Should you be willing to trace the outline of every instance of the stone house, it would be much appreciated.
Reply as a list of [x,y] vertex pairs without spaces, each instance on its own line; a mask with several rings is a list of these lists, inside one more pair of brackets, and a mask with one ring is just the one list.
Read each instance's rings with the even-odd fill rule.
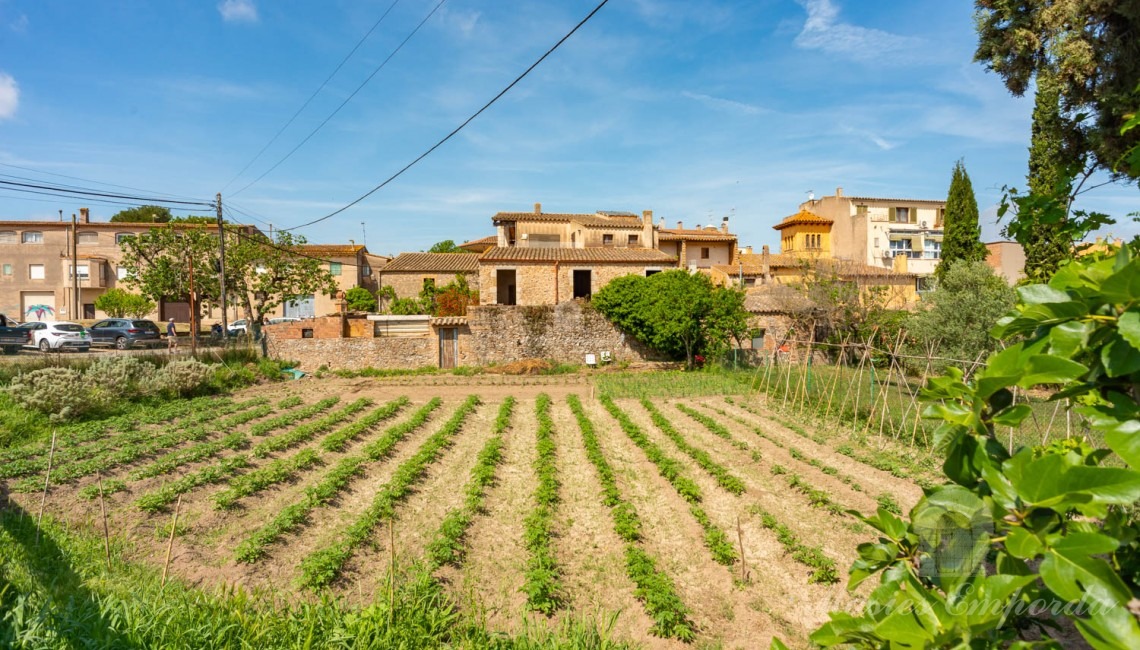
[[714,225],[699,226],[689,229],[684,228],[682,222],[677,222],[677,228],[671,230],[660,225],[657,229],[657,249],[676,258],[678,267],[705,271],[716,265],[732,264],[736,262],[737,251],[737,236],[728,232],[728,218],[724,217],[719,227]]
[[392,286],[398,298],[416,298],[428,283],[438,287],[446,285],[455,280],[456,275],[461,275],[466,278],[471,289],[480,290],[480,277],[478,261],[479,255],[475,253],[401,253],[378,271],[377,290]]
[[617,277],[630,274],[647,275],[676,267],[676,259],[655,249],[638,247],[541,248],[495,247],[479,256],[480,305],[554,305],[577,298],[587,298]]

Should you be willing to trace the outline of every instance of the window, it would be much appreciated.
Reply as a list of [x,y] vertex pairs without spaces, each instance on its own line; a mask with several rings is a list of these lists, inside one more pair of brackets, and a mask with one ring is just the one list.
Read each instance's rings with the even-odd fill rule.
[[[88,264],[77,264],[75,267],[75,273],[79,280],[89,280],[89,268]],[[68,278],[72,277],[71,276],[71,270],[69,266]]]
[[43,243],[43,233],[39,231],[24,231],[22,234],[22,243],[28,243],[39,244]]
[[4,263],[2,271],[3,275],[8,276],[13,275],[13,268],[12,264]]
[[710,259],[710,247],[702,247],[700,253],[700,259]]
[[117,266],[117,280],[126,280],[129,276],[129,272],[127,267],[123,266]]
[[41,280],[45,278],[45,268],[43,264],[30,264],[28,268],[29,270],[29,279],[36,280]]
[[84,231],[79,233],[78,231],[76,240],[78,245],[93,245],[98,243],[98,233],[93,231]]
[[0,231],[0,244],[12,244],[17,243],[17,236],[15,231]]
[[602,246],[612,246],[614,242],[614,238],[613,234],[602,234]]
[[880,245],[879,238],[875,237],[873,241],[873,244],[874,248],[878,248]]
[[646,269],[645,272],[645,276],[648,277],[655,274],[656,274],[662,271],[659,269]]
[[894,209],[894,221],[898,223],[910,223],[910,209],[906,207],[898,207]]
[[116,244],[120,244],[128,239],[136,236],[132,233],[125,233],[121,232],[115,234],[115,240]]
[[627,244],[630,246],[636,246],[639,242],[639,235],[635,234],[629,234]]
[[941,241],[930,239],[925,239],[924,244],[923,257],[926,259],[939,259],[941,250]]
[[334,276],[340,276],[342,272],[342,263],[336,262],[329,262],[329,268],[330,274]]
[[364,264],[361,269],[361,273],[363,277],[370,277],[372,274],[372,270],[369,264]]
[[868,213],[868,205],[856,205],[856,216],[866,216]]
[[916,292],[923,293],[933,290],[934,286],[934,278],[930,277],[917,277],[915,281]]
[[904,255],[908,257],[916,257],[916,253],[913,249],[913,243],[911,239],[890,240],[890,252],[892,257],[899,255]]

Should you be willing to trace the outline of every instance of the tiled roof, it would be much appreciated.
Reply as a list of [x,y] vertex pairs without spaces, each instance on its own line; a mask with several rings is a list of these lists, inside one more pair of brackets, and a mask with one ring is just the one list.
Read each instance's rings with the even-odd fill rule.
[[445,316],[443,317],[433,317],[430,322],[432,326],[461,326],[469,324],[466,316]]
[[[802,266],[805,262],[804,258],[783,254],[769,254],[768,259],[769,268],[781,268]],[[743,253],[739,256],[741,261],[746,267],[753,266],[758,267],[764,263],[763,254],[752,253],[752,254]]]
[[532,222],[562,222],[567,223],[573,221],[588,227],[642,228],[641,219],[635,215],[623,213],[606,213],[584,214],[555,213],[513,212],[500,212],[493,216],[493,223],[498,223],[503,221]]
[[813,302],[794,288],[777,283],[773,283],[752,288],[745,293],[744,309],[751,313],[800,313],[809,311],[815,307]]
[[829,218],[819,216],[805,209],[802,209],[795,214],[785,218],[778,224],[772,227],[778,231],[796,225],[831,225],[834,221]]
[[497,244],[497,235],[491,235],[489,236],[472,240],[460,244],[458,247],[478,253],[482,252],[488,248],[493,247]]
[[944,204],[946,200],[923,199],[901,198],[877,197],[872,197],[853,196],[840,198],[846,198],[853,202],[881,202],[904,203],[917,203]]
[[398,272],[477,272],[479,255],[474,253],[402,253],[381,269],[381,273]]
[[495,247],[488,250],[479,257],[481,262],[495,261],[584,262],[600,262],[666,264],[675,263],[677,259],[658,250],[645,248],[624,248],[602,247],[574,248]]
[[735,234],[724,233],[718,229],[672,229],[660,228],[658,232],[658,237],[659,241],[716,241],[727,242],[734,241],[738,238]]
[[[889,277],[910,278],[916,275],[912,273],[899,273],[890,268],[873,266],[852,261],[827,258],[816,259],[782,254],[770,254],[768,264],[771,271],[782,268],[803,268],[832,273],[842,278],[869,277]],[[761,276],[762,254],[740,254],[745,276]],[[740,265],[717,265],[712,268],[728,275],[737,275],[740,271]]]
[[306,254],[325,256],[337,256],[354,257],[361,250],[365,248],[363,245],[351,244],[307,244],[298,247],[300,251]]

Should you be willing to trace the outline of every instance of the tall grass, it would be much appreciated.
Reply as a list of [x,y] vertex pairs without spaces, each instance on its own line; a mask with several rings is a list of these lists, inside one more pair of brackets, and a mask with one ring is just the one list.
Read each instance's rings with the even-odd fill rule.
[[598,375],[595,381],[599,393],[615,398],[664,398],[737,395],[747,394],[753,374],[746,371],[709,370],[695,372],[673,371],[607,373]]

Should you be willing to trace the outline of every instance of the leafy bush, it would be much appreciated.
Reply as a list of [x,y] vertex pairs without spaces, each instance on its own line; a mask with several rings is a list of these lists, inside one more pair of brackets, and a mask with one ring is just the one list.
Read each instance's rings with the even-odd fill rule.
[[94,361],[84,372],[86,379],[97,389],[106,392],[110,398],[132,398],[154,392],[156,388],[156,369],[154,365],[134,356],[105,356]]
[[19,375],[12,381],[7,390],[14,401],[24,408],[47,414],[53,422],[61,422],[71,420],[99,407],[96,392],[82,372],[68,367],[51,367],[35,370]]
[[96,309],[104,312],[109,316],[115,318],[143,318],[155,310],[155,303],[147,297],[118,288],[109,288],[93,302]]
[[376,311],[377,305],[377,301],[376,296],[366,289],[358,286],[350,289],[345,292],[345,299],[349,310],[357,311],[372,312]]
[[168,394],[178,396],[186,396],[198,390],[210,380],[213,374],[211,368],[198,360],[190,358],[177,360],[166,365],[156,374],[156,382],[160,389]]

